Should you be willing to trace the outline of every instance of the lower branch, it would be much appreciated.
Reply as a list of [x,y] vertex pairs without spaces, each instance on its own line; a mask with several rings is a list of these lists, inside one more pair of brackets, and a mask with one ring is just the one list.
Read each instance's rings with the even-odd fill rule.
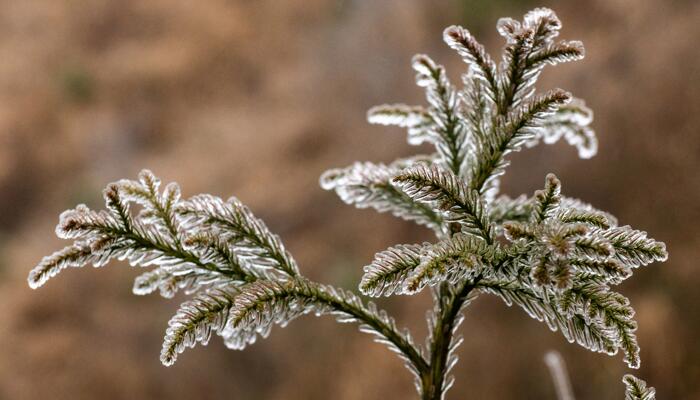
[[331,293],[324,291],[323,295],[320,299],[335,310],[352,316],[362,323],[372,328],[372,330],[383,337],[401,353],[412,365],[416,372],[419,376],[425,373],[429,368],[427,362],[415,346],[403,335],[398,332],[393,325],[382,319],[377,317],[377,315],[362,305],[358,305]]

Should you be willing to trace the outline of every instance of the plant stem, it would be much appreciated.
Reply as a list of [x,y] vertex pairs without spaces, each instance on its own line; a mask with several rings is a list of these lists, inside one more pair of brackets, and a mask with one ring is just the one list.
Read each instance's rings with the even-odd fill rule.
[[468,281],[463,283],[450,295],[449,287],[444,285],[440,288],[439,295],[439,315],[432,334],[433,339],[430,351],[431,356],[429,370],[422,376],[422,400],[441,400],[443,397],[443,388],[446,377],[446,371],[449,352],[455,327],[455,322],[462,307],[471,292],[476,286],[481,278],[480,276],[470,282]]
[[349,302],[326,291],[322,291],[319,299],[329,305],[335,310],[351,315],[364,324],[368,325],[375,331],[385,337],[387,341],[391,342],[406,358],[413,366],[418,374],[422,375],[427,371],[429,367],[427,362],[418,350],[402,335],[397,332],[393,327],[382,320],[374,316],[372,312],[363,307],[358,306]]

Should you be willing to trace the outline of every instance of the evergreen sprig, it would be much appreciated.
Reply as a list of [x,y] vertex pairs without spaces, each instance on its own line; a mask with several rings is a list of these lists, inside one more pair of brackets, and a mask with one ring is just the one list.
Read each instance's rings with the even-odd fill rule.
[[628,374],[623,377],[623,382],[626,387],[625,396],[625,400],[655,400],[655,389],[652,387],[648,387],[645,381],[641,380],[630,374]]
[[[135,279],[134,294],[159,293],[168,299],[180,291],[193,297],[183,303],[168,324],[161,354],[162,363],[170,366],[185,349],[209,341],[213,333],[221,337],[228,348],[241,349],[268,335],[274,325],[284,326],[304,314],[332,315],[340,322],[354,322],[399,355],[413,374],[422,400],[442,400],[455,379],[450,375],[461,339],[459,329],[465,308],[481,294],[492,294],[519,308],[571,341],[593,351],[612,355],[621,350],[629,367],[637,368],[640,363],[633,308],[627,298],[612,289],[630,276],[639,267],[668,258],[665,245],[628,226],[619,226],[615,217],[584,202],[564,196],[560,180],[553,173],[546,176],[544,188],[530,196],[508,197],[499,193],[499,179],[509,165],[508,154],[541,143],[553,143],[562,138],[577,148],[580,158],[590,158],[597,150],[597,140],[590,125],[594,116],[582,101],[559,89],[537,95],[534,85],[544,66],[582,59],[585,50],[579,41],[556,41],[562,24],[550,9],[538,8],[526,14],[521,22],[506,17],[498,22],[498,32],[507,40],[498,66],[468,30],[454,25],[444,30],[443,39],[469,65],[460,88],[449,81],[444,67],[422,54],[412,59],[418,85],[426,90],[427,106],[396,104],[373,107],[368,114],[369,122],[407,128],[409,144],[429,143],[435,147],[435,153],[396,160],[388,164],[366,162],[327,171],[320,179],[321,188],[334,191],[347,204],[389,213],[432,229],[437,237],[434,243],[400,244],[378,252],[365,269],[358,290],[371,297],[414,294],[429,286],[435,303],[428,315],[428,335],[424,345],[415,344],[409,332],[398,329],[393,318],[356,294],[307,279],[280,239],[237,198],[224,199],[206,194],[183,199],[176,183],[167,184],[161,191],[161,181],[145,169],[136,180],[122,180],[108,185],[104,192],[106,210],[95,211],[81,205],[62,214],[55,233],[74,243],[42,259],[29,275],[29,285],[35,289],[69,267],[102,266],[113,259],[129,261],[133,266],[149,268]],[[631,375],[625,375],[626,399],[654,399],[654,390]]]

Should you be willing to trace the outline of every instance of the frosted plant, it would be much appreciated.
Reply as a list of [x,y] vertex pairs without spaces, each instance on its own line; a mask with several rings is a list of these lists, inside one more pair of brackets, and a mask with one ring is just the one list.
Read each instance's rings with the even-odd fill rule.
[[[169,299],[179,290],[190,296],[169,322],[160,356],[163,363],[170,366],[186,348],[205,343],[216,333],[228,347],[239,350],[268,335],[274,325],[284,326],[295,318],[308,313],[333,315],[339,322],[354,322],[400,356],[414,376],[421,399],[443,399],[455,379],[450,373],[457,360],[456,350],[462,340],[458,330],[466,307],[480,294],[495,294],[508,305],[515,305],[569,340],[591,350],[613,355],[621,351],[628,366],[636,369],[640,363],[633,310],[627,298],[613,289],[641,266],[667,259],[665,245],[648,237],[645,232],[619,225],[613,216],[586,203],[563,195],[560,181],[551,173],[546,177],[544,187],[530,196],[510,197],[499,194],[499,180],[509,164],[508,155],[523,148],[562,139],[576,147],[582,159],[593,156],[598,143],[591,127],[592,114],[582,101],[559,89],[536,95],[535,83],[544,66],[582,59],[584,46],[578,41],[557,41],[561,23],[550,9],[534,9],[520,22],[505,17],[498,22],[498,31],[507,41],[498,65],[466,29],[452,25],[444,31],[444,41],[462,57],[468,68],[459,87],[449,81],[443,67],[422,54],[412,59],[418,85],[426,90],[427,106],[383,105],[369,110],[369,122],[406,127],[410,144],[431,143],[436,152],[383,164],[365,162],[325,172],[319,182],[324,189],[335,191],[345,203],[389,213],[432,229],[436,235],[435,243],[401,244],[379,252],[365,268],[359,291],[372,297],[416,294],[427,289],[433,295],[434,307],[428,316],[429,334],[423,345],[417,342],[384,311],[354,293],[307,279],[277,236],[235,197],[225,200],[208,194],[181,199],[179,187],[172,182],[163,188],[152,172],[142,171],[137,180],[122,180],[108,185],[104,193],[107,210],[95,211],[81,205],[62,214],[55,233],[73,244],[43,259],[29,274],[29,285],[35,289],[67,267],[102,266],[112,259],[126,260],[133,266],[151,267],[136,278],[133,291],[140,296],[156,292]],[[629,399],[652,399],[654,391],[632,377],[625,377]]]
[[626,393],[625,400],[655,400],[655,389],[652,387],[647,388],[645,381],[639,379],[632,375],[628,374],[623,377],[623,382],[626,387]]

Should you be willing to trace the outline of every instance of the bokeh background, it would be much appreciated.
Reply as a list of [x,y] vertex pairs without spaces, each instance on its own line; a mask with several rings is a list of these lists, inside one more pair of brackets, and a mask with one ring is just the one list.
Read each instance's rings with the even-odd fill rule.
[[[353,289],[372,254],[395,243],[431,240],[430,232],[382,214],[349,208],[316,182],[323,170],[360,160],[387,161],[417,152],[405,144],[403,130],[369,126],[363,117],[370,106],[386,102],[422,103],[422,92],[414,86],[409,61],[413,53],[426,52],[445,64],[454,78],[464,69],[460,60],[440,40],[445,25],[465,24],[497,55],[503,45],[494,28],[498,16],[518,17],[536,5],[552,6],[564,22],[563,38],[583,40],[588,54],[584,61],[546,70],[538,88],[562,87],[585,99],[595,112],[601,151],[593,160],[581,161],[567,145],[543,146],[516,155],[503,187],[508,194],[530,193],[541,186],[546,172],[554,172],[563,180],[565,194],[584,199],[668,244],[669,262],[644,268],[620,288],[637,307],[643,364],[637,374],[657,387],[662,399],[700,399],[700,280],[698,276],[700,204],[700,2],[689,0],[569,0],[565,1],[407,0],[210,0],[204,1],[2,0],[0,12],[0,399],[414,399],[411,378],[394,356],[351,326],[335,324],[330,318],[304,317],[243,352],[228,351],[215,337],[210,345],[186,352],[172,368],[161,367],[158,358],[163,332],[179,302],[130,294],[135,270],[118,262],[100,270],[70,270],[35,293],[26,286],[26,273],[45,255],[64,245],[52,234],[59,212],[80,202],[99,208],[101,188],[109,181],[134,176],[146,166],[167,181],[180,181],[185,195],[207,192],[223,196],[236,194],[282,238],[310,277]],[[578,399],[622,399],[622,357],[606,357],[572,345],[517,309],[508,309],[496,298],[483,296],[468,309],[452,399],[555,399],[554,390],[542,358],[549,348],[564,354]],[[424,314],[431,299],[427,295],[379,301],[420,337],[425,333]]]

